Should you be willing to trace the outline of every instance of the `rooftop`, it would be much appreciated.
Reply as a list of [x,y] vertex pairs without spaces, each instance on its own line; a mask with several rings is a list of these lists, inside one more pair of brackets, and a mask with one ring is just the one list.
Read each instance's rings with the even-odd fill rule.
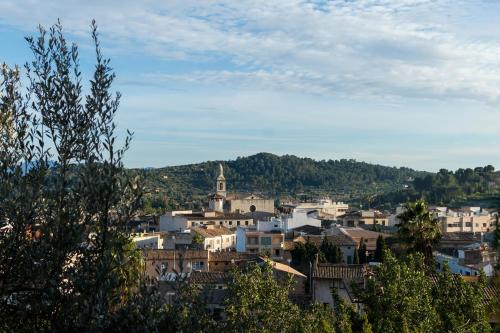
[[356,242],[351,239],[351,238],[344,234],[340,234],[336,235],[330,235],[326,236],[316,235],[306,235],[300,236],[294,239],[294,242],[306,243],[308,241],[315,244],[315,245],[320,246],[324,238],[325,238],[330,242],[337,246],[356,246]]
[[147,260],[170,260],[182,258],[187,259],[208,259],[208,251],[204,250],[184,250],[182,251],[178,250],[156,249],[146,249],[142,251],[143,257]]
[[198,213],[184,214],[178,214],[190,220],[208,220],[206,221],[215,220],[249,220],[249,217],[238,213],[217,213],[213,216],[205,216],[203,212],[196,212]]
[[229,261],[233,260],[237,261],[248,260],[254,260],[258,258],[260,256],[257,254],[238,252],[234,252],[222,251],[220,252],[211,252],[209,256],[210,256],[209,260],[211,261],[209,262],[220,261]]
[[352,238],[357,239],[363,238],[366,239],[374,238],[376,239],[380,235],[385,238],[392,236],[389,234],[372,231],[361,228],[351,228],[341,227],[343,228],[339,228],[342,233]]
[[196,227],[192,228],[192,231],[200,235],[205,238],[217,237],[227,235],[234,235],[236,231],[227,228],[223,226],[215,226],[213,227],[208,227],[210,228],[202,227]]
[[271,265],[272,269],[286,273],[298,276],[305,278],[307,278],[307,276],[296,270],[290,266],[281,263],[265,258],[260,257],[258,261],[261,263],[267,262]]
[[224,272],[203,272],[195,271],[190,274],[189,281],[194,284],[205,285],[210,284],[214,285],[217,284],[227,284],[230,279],[230,275]]
[[321,235],[322,231],[322,229],[321,228],[316,226],[305,225],[303,226],[298,227],[292,230],[295,232],[297,232],[304,233],[310,235]]
[[314,266],[312,276],[313,278],[328,279],[340,279],[353,280],[360,279],[364,277],[366,273],[366,269],[365,265],[357,265],[335,264],[319,263]]

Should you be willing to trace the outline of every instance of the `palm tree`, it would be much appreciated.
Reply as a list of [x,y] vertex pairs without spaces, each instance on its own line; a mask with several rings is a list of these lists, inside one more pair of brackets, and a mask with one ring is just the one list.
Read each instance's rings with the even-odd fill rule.
[[415,202],[409,202],[405,204],[403,213],[399,214],[398,217],[400,223],[396,225],[398,228],[398,233],[399,237],[404,243],[408,245],[411,252],[421,252],[425,257],[425,261],[428,266],[433,265],[432,246],[439,238],[441,233],[438,220],[435,214],[429,212],[427,203],[423,200],[418,200]]

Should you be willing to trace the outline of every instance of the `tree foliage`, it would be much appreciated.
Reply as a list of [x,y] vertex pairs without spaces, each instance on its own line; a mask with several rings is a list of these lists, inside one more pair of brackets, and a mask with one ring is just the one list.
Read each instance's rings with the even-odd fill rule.
[[229,191],[262,193],[272,198],[283,195],[296,197],[298,192],[310,197],[334,195],[341,200],[360,199],[381,192],[395,191],[403,186],[409,178],[414,178],[427,173],[405,168],[388,167],[350,160],[338,160],[318,161],[308,158],[300,158],[292,155],[278,156],[267,153],[260,153],[247,157],[240,157],[232,161],[215,161],[179,166],[147,170],[131,170],[145,177],[146,187],[152,196],[162,196],[171,207],[183,207],[190,208],[196,206],[195,202],[206,199],[206,194],[214,190],[214,180],[217,175],[218,163],[223,163]]
[[367,289],[361,293],[369,321],[373,326],[373,332],[398,332],[402,331],[416,332],[489,332],[487,316],[488,311],[482,300],[484,284],[480,283],[467,283],[459,276],[452,275],[449,271],[429,275],[428,267],[424,263],[424,257],[420,252],[409,256],[406,261],[399,261],[386,250],[383,264],[376,268],[374,277],[368,281]]
[[120,94],[113,95],[110,90],[115,77],[111,70],[109,60],[104,58],[99,45],[95,23],[92,23],[92,33],[96,54],[96,63],[88,94],[84,94],[76,44],[69,45],[64,37],[61,25],[57,23],[47,31],[41,27],[38,37],[26,38],[35,59],[25,66],[28,84],[26,92],[21,89],[21,69],[2,66],[0,81],[0,225],[6,232],[0,233],[0,312],[2,316],[0,331],[105,331],[144,300],[138,290],[143,287],[141,259],[123,230],[125,223],[137,207],[141,192],[134,179],[129,178],[124,171],[122,161],[131,139],[130,133],[126,136],[122,148],[116,146],[117,134],[113,120],[119,105]]
[[290,301],[288,297],[292,281],[285,282],[285,285],[281,285],[274,279],[272,268],[267,264],[262,266],[256,265],[252,265],[247,271],[236,271],[233,276],[234,280],[230,287],[230,296],[227,301],[226,314],[227,312],[227,330],[233,332],[239,332],[243,329],[246,332],[290,332],[300,319],[300,311],[298,307]]
[[374,261],[377,262],[383,262],[383,259],[384,253],[387,248],[387,246],[384,237],[381,235],[379,235],[377,239],[375,252],[374,255]]
[[398,217],[401,222],[397,224],[398,230],[398,235],[401,241],[408,246],[411,252],[417,252],[422,253],[425,257],[427,265],[433,265],[432,246],[440,237],[440,230],[438,220],[429,210],[426,202],[422,200],[418,200],[415,202],[409,202],[404,205],[404,210]]

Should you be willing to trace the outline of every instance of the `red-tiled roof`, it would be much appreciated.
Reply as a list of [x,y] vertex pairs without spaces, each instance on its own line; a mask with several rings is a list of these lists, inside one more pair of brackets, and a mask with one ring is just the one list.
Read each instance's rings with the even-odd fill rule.
[[231,230],[222,226],[217,226],[212,228],[208,228],[200,227],[192,228],[192,231],[199,234],[200,235],[205,238],[209,238],[214,237],[226,235],[235,235],[236,232],[233,230]]
[[259,254],[252,253],[230,252],[224,251],[220,251],[222,252],[211,252],[209,256],[209,260],[210,262],[217,261],[229,261],[233,260],[237,261],[246,260],[254,260],[258,258],[259,258]]
[[356,246],[356,242],[346,235],[342,234],[338,234],[340,235],[330,235],[326,236],[316,235],[306,235],[300,236],[294,239],[294,242],[299,242],[304,243],[308,241],[314,243],[314,244],[319,246],[323,242],[323,238],[326,237],[328,241],[332,243],[337,246]]
[[189,250],[181,251],[177,250],[157,249],[146,249],[142,251],[142,254],[146,260],[166,260],[183,257],[185,259],[208,259],[208,251],[204,250]]
[[203,272],[195,271],[190,274],[189,281],[194,284],[202,285],[227,284],[230,279],[230,275],[226,273],[222,272]]
[[333,264],[319,263],[314,266],[312,276],[314,278],[327,279],[331,279],[354,280],[364,278],[366,269],[365,265],[355,265],[337,264]]

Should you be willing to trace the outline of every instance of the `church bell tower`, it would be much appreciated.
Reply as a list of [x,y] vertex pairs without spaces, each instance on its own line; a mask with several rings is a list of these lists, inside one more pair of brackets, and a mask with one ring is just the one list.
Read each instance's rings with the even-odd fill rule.
[[219,164],[220,173],[218,177],[217,176],[216,187],[216,194],[220,195],[221,196],[226,197],[227,192],[226,191],[226,180],[223,173],[223,168],[222,164]]

